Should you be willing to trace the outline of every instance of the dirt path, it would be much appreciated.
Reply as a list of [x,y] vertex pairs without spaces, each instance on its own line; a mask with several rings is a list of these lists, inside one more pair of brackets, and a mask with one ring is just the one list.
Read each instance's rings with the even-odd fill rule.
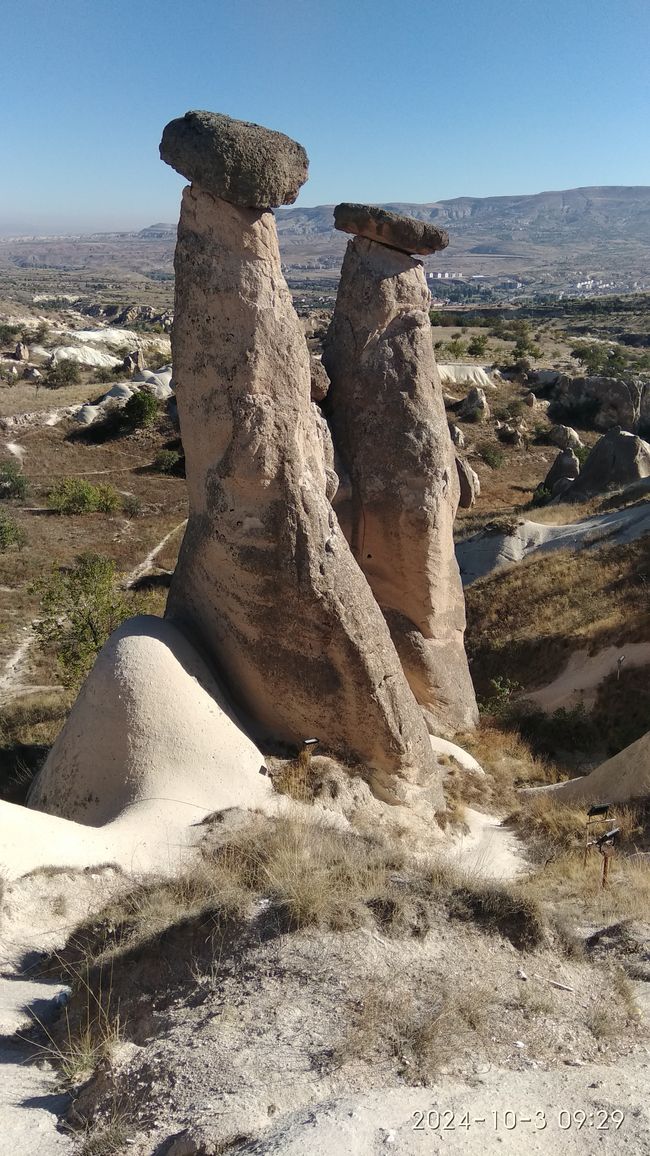
[[588,708],[594,705],[598,688],[604,679],[617,670],[619,659],[624,658],[621,669],[650,665],[650,642],[639,642],[607,647],[593,656],[584,650],[575,651],[564,670],[548,685],[534,692],[527,694],[526,698],[545,711],[552,712],[562,707],[569,707],[582,703]]
[[152,568],[155,560],[158,555],[177,532],[185,527],[187,523],[187,519],[184,520],[167,533],[163,538],[149,553],[142,562],[131,571],[126,577],[124,581],[124,585],[126,589],[133,587],[138,580],[148,574]]
[[486,878],[503,880],[515,878],[527,869],[527,861],[523,845],[514,833],[502,825],[502,819],[466,807],[465,814],[467,831],[455,837],[445,856],[464,872]]
[[27,668],[27,657],[35,639],[31,624],[23,629],[23,637],[5,664],[4,670],[0,676],[0,702],[5,702],[9,699],[15,697],[22,692],[23,685],[22,680]]

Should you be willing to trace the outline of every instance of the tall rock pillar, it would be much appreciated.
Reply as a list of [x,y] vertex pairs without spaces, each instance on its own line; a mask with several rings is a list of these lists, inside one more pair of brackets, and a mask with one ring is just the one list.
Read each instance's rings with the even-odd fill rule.
[[325,403],[335,443],[350,477],[349,500],[340,517],[355,556],[385,616],[407,677],[434,733],[449,733],[473,726],[477,719],[476,702],[464,647],[464,598],[454,551],[453,524],[459,498],[459,482],[433,349],[428,311],[430,300],[421,262],[410,254],[432,252],[448,244],[447,236],[428,224],[367,206],[343,205],[334,210],[336,227],[357,235],[348,243],[333,317],[325,342],[323,362],[332,382]]
[[165,614],[194,640],[221,675],[254,734],[298,743],[315,735],[325,746],[368,767],[373,788],[390,800],[401,798],[400,780],[433,783],[434,802],[441,802],[426,726],[404,675],[385,622],[327,500],[323,452],[311,404],[309,353],[281,268],[274,216],[269,207],[293,201],[306,177],[307,159],[299,145],[278,133],[209,113],[190,113],[166,126],[161,145],[161,157],[193,182],[183,195],[175,259],[176,285],[172,346],[179,415],[186,459],[190,515]]

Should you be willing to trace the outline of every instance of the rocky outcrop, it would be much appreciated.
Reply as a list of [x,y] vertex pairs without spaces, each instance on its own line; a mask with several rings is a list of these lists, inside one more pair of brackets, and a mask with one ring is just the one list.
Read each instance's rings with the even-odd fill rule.
[[449,424],[449,430],[452,442],[456,448],[461,449],[465,447],[466,441],[463,431],[455,423],[451,422]]
[[16,345],[14,355],[15,359],[22,362],[28,362],[30,355],[28,346],[24,343],[19,341]]
[[329,389],[329,379],[320,359],[312,354],[310,358],[310,363],[311,397],[314,402],[322,402],[325,398]]
[[93,826],[104,825],[133,804],[164,798],[177,800],[179,807],[213,809],[261,805],[272,793],[261,754],[242,729],[216,680],[186,638],[170,623],[159,618],[144,616],[128,620],[113,634],[100,653],[31,791],[30,805],[42,811]]
[[[614,804],[623,804],[650,798],[650,732],[586,775],[553,786],[549,791],[558,803],[582,806],[605,803]],[[533,795],[537,792],[529,790],[526,794]]]
[[558,416],[570,420],[575,419],[579,425],[605,431],[615,426],[634,433],[650,428],[650,385],[634,378],[621,379],[598,376],[577,377],[573,378],[558,374],[552,393],[552,411]]
[[254,124],[206,111],[189,111],[184,117],[173,120],[165,127],[160,146],[160,158],[204,191],[242,207],[273,207],[292,203],[307,178],[308,160],[304,147],[283,134]]
[[578,500],[613,489],[625,487],[650,476],[650,444],[630,433],[617,429],[612,429],[596,443],[583,465],[579,476],[568,492],[568,496],[573,500]]
[[126,373],[131,374],[142,371],[146,369],[146,364],[143,352],[138,349],[127,354],[124,359],[123,368]]
[[459,483],[434,356],[428,312],[429,294],[420,262],[397,250],[359,236],[348,243],[332,322],[325,340],[323,360],[331,381],[326,405],[336,444],[352,486],[347,529],[353,551],[387,620],[408,679],[433,728],[449,731],[474,724],[476,705],[463,644],[464,602],[453,546],[453,522],[459,498]]
[[447,247],[449,240],[448,234],[427,222],[370,205],[349,203],[341,203],[334,208],[334,221],[336,229],[363,237],[397,249],[408,254],[431,254]]
[[566,492],[579,476],[580,466],[578,458],[570,448],[560,452],[555,459],[542,484],[536,493],[553,497],[557,497]]
[[[196,184],[184,191],[175,261],[176,287],[173,357],[190,505],[189,521],[172,584],[166,614],[198,644],[224,680],[256,737],[299,745],[306,737],[319,737],[323,746],[366,766],[374,789],[388,798],[400,798],[400,777],[418,781],[432,775],[432,793],[442,802],[426,728],[404,675],[385,623],[328,502],[325,457],[310,396],[310,361],[306,341],[282,274],[274,216],[263,208],[243,208],[216,197]],[[228,195],[241,200],[231,174]],[[271,197],[263,181],[254,195]]]
[[479,477],[466,460],[456,456],[455,460],[459,479],[460,491],[459,506],[462,508],[472,508],[480,495],[481,490]]
[[555,425],[551,429],[548,435],[549,442],[562,450],[574,450],[583,448],[583,443],[576,431],[571,427],[564,425]]
[[485,392],[481,387],[472,387],[456,412],[459,419],[472,423],[481,423],[487,421],[490,416],[490,411]]

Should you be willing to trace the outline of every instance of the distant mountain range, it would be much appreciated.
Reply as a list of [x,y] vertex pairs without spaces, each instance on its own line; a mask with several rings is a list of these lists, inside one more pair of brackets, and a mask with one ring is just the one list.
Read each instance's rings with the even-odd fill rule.
[[[440,268],[457,268],[485,274],[503,270],[550,269],[578,263],[594,271],[650,277],[650,186],[598,186],[515,196],[485,197],[464,197],[423,204],[399,202],[383,204],[384,208],[433,222],[449,231],[450,247],[424,263]],[[312,207],[287,207],[276,210],[279,239],[284,261],[298,268],[337,269],[348,238],[333,228],[333,205]],[[159,223],[140,231],[138,238],[175,241],[176,224]]]

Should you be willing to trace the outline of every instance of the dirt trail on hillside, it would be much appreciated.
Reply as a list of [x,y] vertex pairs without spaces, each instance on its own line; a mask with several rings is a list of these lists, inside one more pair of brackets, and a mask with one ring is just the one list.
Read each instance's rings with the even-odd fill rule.
[[564,670],[548,685],[536,691],[526,694],[526,698],[544,711],[552,712],[562,707],[570,707],[582,703],[589,708],[594,705],[598,688],[605,678],[617,671],[619,659],[623,657],[622,669],[650,665],[650,642],[639,642],[607,647],[593,656],[584,650],[575,651]]
[[149,553],[142,562],[131,571],[126,577],[124,581],[124,585],[126,589],[133,587],[138,580],[148,574],[152,568],[155,560],[158,555],[177,532],[184,528],[187,524],[187,519],[184,520],[167,533],[161,540]]

